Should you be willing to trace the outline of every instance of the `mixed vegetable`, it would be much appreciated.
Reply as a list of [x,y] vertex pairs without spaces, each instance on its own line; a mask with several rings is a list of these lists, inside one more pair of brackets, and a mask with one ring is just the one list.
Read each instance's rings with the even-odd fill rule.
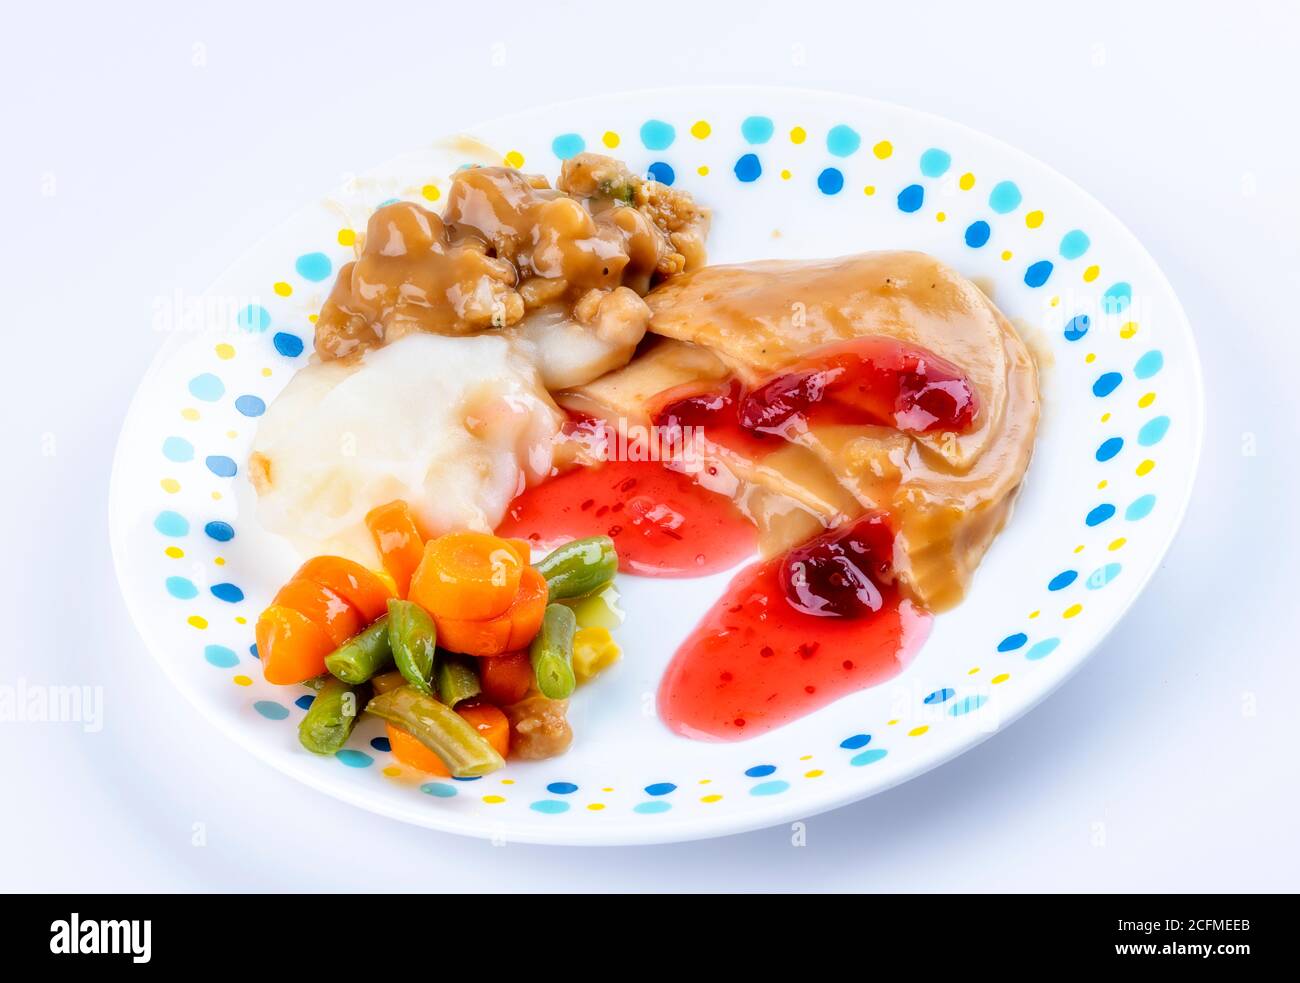
[[573,738],[565,713],[573,690],[613,664],[621,654],[609,631],[618,619],[611,602],[618,560],[612,540],[601,535],[564,544],[534,565],[527,542],[471,532],[455,532],[425,541],[405,502],[395,501],[372,510],[366,520],[382,559],[382,574],[339,556],[319,556],[302,565],[257,621],[256,638],[265,678],[274,684],[310,684],[317,693],[299,727],[300,742],[311,752],[330,755],[343,748],[361,711],[383,719],[394,757],[410,767],[440,776],[476,777],[501,768],[506,757],[543,758],[564,752]]

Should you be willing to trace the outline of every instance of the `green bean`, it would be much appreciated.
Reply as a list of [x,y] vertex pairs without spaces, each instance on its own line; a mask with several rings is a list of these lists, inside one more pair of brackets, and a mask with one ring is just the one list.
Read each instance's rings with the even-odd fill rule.
[[406,680],[400,672],[395,669],[375,676],[370,681],[376,695],[406,685]]
[[478,777],[501,768],[505,763],[494,748],[475,730],[474,726],[447,706],[408,685],[375,696],[366,707],[366,711],[406,729],[440,758],[452,776],[460,778]]
[[396,665],[408,684],[421,693],[432,695],[431,682],[435,665],[436,647],[436,630],[433,620],[423,608],[413,602],[394,599],[388,599],[389,621],[389,640]]
[[573,640],[576,628],[576,618],[572,610],[564,604],[555,603],[547,606],[540,631],[531,644],[530,657],[538,688],[543,695],[552,700],[566,699],[571,695],[577,684],[572,664]]
[[325,665],[332,674],[343,681],[355,684],[363,683],[391,664],[393,660],[388,631],[389,616],[385,614],[325,658]]
[[550,599],[555,600],[575,598],[592,594],[612,581],[618,566],[618,557],[613,540],[606,536],[596,536],[572,541],[557,548],[536,564],[536,568],[547,580]]
[[453,708],[460,702],[479,695],[481,688],[477,671],[471,658],[439,650],[436,672],[438,698],[445,705]]
[[351,684],[327,675],[299,726],[299,740],[304,747],[314,753],[325,755],[334,754],[344,746],[360,712],[358,689]]

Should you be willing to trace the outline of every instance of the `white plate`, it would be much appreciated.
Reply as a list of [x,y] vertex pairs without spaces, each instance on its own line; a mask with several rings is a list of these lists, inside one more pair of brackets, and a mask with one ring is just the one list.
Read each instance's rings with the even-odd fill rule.
[[[301,212],[244,255],[203,298],[157,311],[167,341],[134,400],[120,439],[112,484],[111,529],[118,574],[127,603],[154,656],[191,702],[237,741],[293,778],[368,809],[437,829],[521,841],[579,844],[639,843],[708,837],[808,816],[895,785],[963,751],[1029,709],[1076,670],[1138,596],[1178,529],[1195,474],[1203,425],[1200,371],[1191,332],[1171,287],[1136,239],[1096,201],[1046,166],[965,127],[898,107],[825,93],[730,87],[622,94],[535,110],[474,128],[474,140],[450,139],[398,159]],[[271,401],[310,352],[313,315],[371,209],[391,198],[437,201],[457,165],[495,162],[489,147],[553,178],[560,160],[582,147],[619,155],[634,168],[687,188],[716,211],[709,249],[713,262],[822,257],[881,248],[924,249],[990,288],[995,300],[1046,356],[1043,421],[1029,477],[1013,518],[985,560],[964,604],[937,618],[931,637],[909,669],[887,685],[853,695],[776,732],[735,744],[696,743],[671,734],[653,715],[653,692],[673,649],[719,593],[729,574],[702,581],[620,580],[629,617],[618,634],[625,660],[573,700],[574,748],[560,759],[526,764],[474,781],[432,781],[398,765],[371,741],[383,732],[364,719],[339,759],[312,756],[295,739],[305,688],[267,685],[250,650],[256,616],[299,559],[254,520],[243,466],[262,405]]]

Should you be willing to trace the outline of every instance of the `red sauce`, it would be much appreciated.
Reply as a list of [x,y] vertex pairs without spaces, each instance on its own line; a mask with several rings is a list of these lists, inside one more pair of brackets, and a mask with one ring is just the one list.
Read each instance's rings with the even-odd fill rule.
[[552,548],[571,539],[604,534],[613,538],[620,556],[620,571],[656,577],[695,577],[726,570],[756,554],[758,533],[753,525],[727,497],[702,488],[686,475],[670,470],[658,461],[611,461],[595,467],[580,467],[526,491],[512,502],[497,535],[527,539],[539,548]]
[[931,619],[880,577],[893,541],[880,516],[869,516],[843,531],[832,532],[781,557],[745,568],[675,654],[658,690],[658,714],[672,730],[695,739],[738,740],[760,735],[858,690],[873,686],[901,671],[927,636]]

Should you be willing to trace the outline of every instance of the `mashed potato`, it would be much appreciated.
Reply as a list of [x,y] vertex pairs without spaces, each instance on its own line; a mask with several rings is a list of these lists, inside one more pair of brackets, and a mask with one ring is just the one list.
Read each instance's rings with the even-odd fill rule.
[[265,527],[288,538],[305,555],[337,553],[377,567],[379,560],[363,520],[369,509],[395,499],[407,500],[427,536],[455,529],[492,530],[515,495],[551,474],[553,447],[564,419],[544,389],[534,366],[501,336],[449,337],[415,333],[351,361],[315,363],[298,372],[262,418],[250,461],[250,475],[259,495],[258,518]]

